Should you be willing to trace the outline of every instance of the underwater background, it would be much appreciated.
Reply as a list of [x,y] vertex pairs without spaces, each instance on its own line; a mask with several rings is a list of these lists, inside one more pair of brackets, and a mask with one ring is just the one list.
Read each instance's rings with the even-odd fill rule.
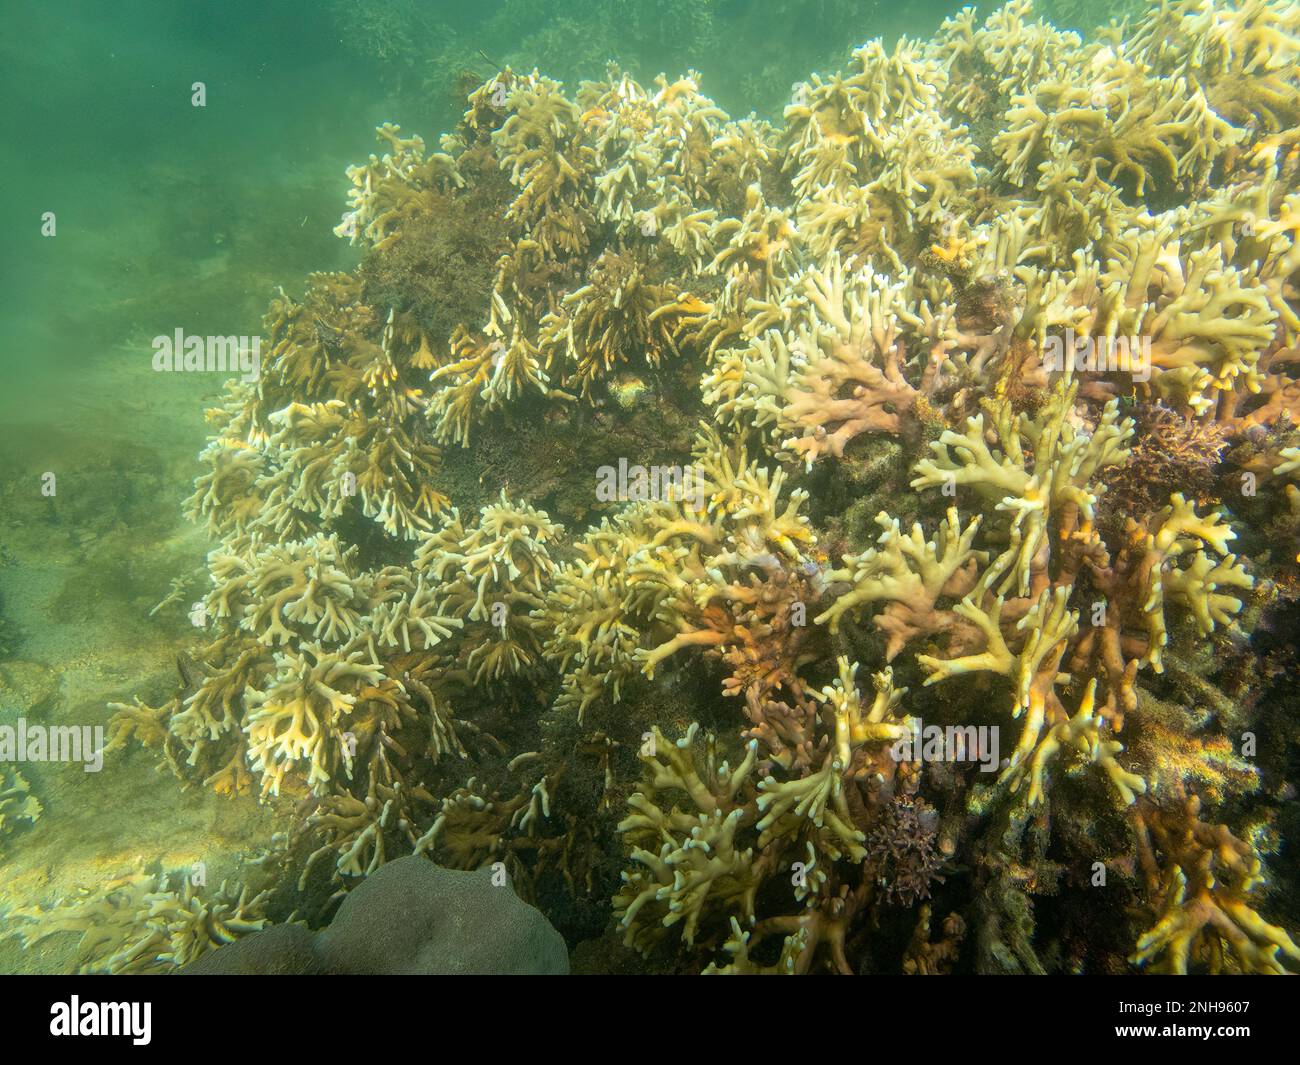
[[[143,2],[0,0],[0,149],[6,179],[0,318],[0,722],[109,728],[103,771],[55,761],[0,764],[0,972],[166,971],[291,916],[321,928],[362,874],[413,850],[457,870],[504,864],[518,892],[561,932],[574,971],[1093,972],[1296,969],[1294,696],[1296,464],[1297,85],[1295,4],[1072,2],[963,5],[822,0]],[[1123,274],[1125,306],[1154,308],[1131,332],[1156,334],[1156,385],[1064,390],[1015,343],[1094,325]],[[618,459],[702,467],[711,527],[688,530],[681,515],[620,519],[591,481]],[[220,373],[157,373],[155,337],[261,336],[266,387],[233,396]],[[998,787],[980,778],[981,735],[963,763],[885,767],[882,750],[928,722],[1003,726]],[[259,753],[252,714],[323,678],[320,655],[352,718],[293,747],[276,721]],[[840,301],[896,327],[906,366],[876,337],[880,366],[806,370],[817,351],[865,341],[827,307]],[[375,487],[354,450],[320,483],[309,450],[334,433],[407,472],[407,498]],[[1115,122],[1148,121],[1129,141],[1084,123],[1052,145],[995,139],[1090,106]],[[424,420],[431,374],[461,389],[434,430],[392,446],[391,426]],[[1040,464],[978,485],[979,439],[996,439],[992,467],[1020,449]],[[526,202],[564,128],[575,173]],[[1148,18],[1140,67],[1101,26]],[[903,175],[868,208],[853,198],[880,165]],[[677,120],[686,129],[659,185],[646,178]],[[509,145],[515,93],[545,114]],[[921,149],[890,155],[877,138],[911,122]],[[1220,938],[1189,901],[1235,919],[1245,942]],[[1112,920],[1088,928],[1098,862]],[[312,583],[305,607],[274,588],[284,571]],[[247,530],[292,494],[291,516],[251,537]],[[1181,615],[1157,626],[1150,603],[1161,588]],[[1131,615],[1109,627],[1088,615],[1101,600]],[[820,415],[880,388],[866,413]],[[255,476],[236,451],[281,452]],[[1175,115],[1142,111],[1160,95],[1190,102]],[[807,639],[776,612],[807,606]],[[979,713],[938,700],[946,678]],[[714,836],[711,866],[681,842]],[[269,600],[284,635],[255,632]],[[629,582],[614,608],[602,571]],[[357,430],[349,404],[390,434]],[[211,691],[211,719],[183,719]],[[912,475],[945,497],[921,504]],[[1221,314],[1199,332],[1182,317]]]

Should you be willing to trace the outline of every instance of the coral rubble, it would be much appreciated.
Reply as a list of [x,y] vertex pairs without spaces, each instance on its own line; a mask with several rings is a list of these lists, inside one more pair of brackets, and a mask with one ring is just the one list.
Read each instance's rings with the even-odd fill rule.
[[32,792],[29,782],[15,770],[5,769],[0,771],[0,834],[6,834],[16,829],[19,822],[34,824],[41,816],[43,809],[39,801]]

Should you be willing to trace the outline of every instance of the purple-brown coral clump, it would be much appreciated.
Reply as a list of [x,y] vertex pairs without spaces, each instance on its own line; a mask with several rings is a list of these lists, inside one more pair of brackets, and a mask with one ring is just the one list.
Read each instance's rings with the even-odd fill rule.
[[867,837],[868,864],[873,870],[882,901],[889,905],[908,906],[931,896],[931,882],[944,882],[938,874],[944,860],[937,843],[938,812],[921,799],[908,796],[898,796],[881,810],[879,818]]

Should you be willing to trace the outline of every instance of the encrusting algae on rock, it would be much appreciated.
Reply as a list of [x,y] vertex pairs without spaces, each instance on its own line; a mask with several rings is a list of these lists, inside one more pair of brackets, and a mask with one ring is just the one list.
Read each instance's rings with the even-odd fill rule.
[[[471,93],[463,119],[435,148],[389,124],[378,130],[384,154],[356,167],[340,234],[363,250],[358,274],[314,274],[300,299],[280,292],[265,319],[270,353],[260,377],[208,413],[213,432],[188,510],[214,537],[199,673],[187,689],[116,709],[114,742],[156,746],[180,776],[280,803],[289,826],[260,867],[284,908],[312,914],[389,860],[414,852],[458,869],[500,864],[571,942],[618,937],[661,972],[1297,971],[1299,915],[1269,889],[1270,840],[1298,826],[1283,805],[1295,733],[1256,727],[1294,699],[1249,640],[1295,616],[1300,485],[1300,6],[1271,0],[1211,5],[1167,0],[1087,41],[1037,20],[1030,0],[1013,0],[981,22],[966,8],[929,40],[865,44],[844,71],[800,83],[779,122],[725,115],[692,72],[644,87],[618,68],[575,89],[507,68]],[[416,283],[421,233],[445,232],[467,216],[501,218],[440,306],[471,307],[452,321]],[[633,462],[692,468],[700,488],[597,500],[591,484],[636,447]],[[259,894],[192,947],[146,946],[161,963],[244,931]],[[1033,928],[1034,901],[1049,895],[1057,928]],[[1101,899],[1114,935],[1088,936]],[[57,909],[35,919],[51,929],[81,920]]]

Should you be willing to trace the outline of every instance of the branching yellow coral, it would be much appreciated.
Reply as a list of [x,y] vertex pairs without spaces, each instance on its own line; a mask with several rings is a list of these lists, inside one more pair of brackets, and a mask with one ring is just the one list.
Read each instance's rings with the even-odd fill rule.
[[1157,970],[1185,974],[1197,965],[1211,972],[1283,973],[1300,963],[1300,949],[1283,929],[1265,921],[1251,904],[1263,880],[1260,861],[1250,845],[1232,835],[1225,827],[1200,820],[1200,799],[1187,796],[1180,809],[1139,808],[1136,815],[1140,864],[1158,919],[1156,924],[1139,938],[1132,962]]
[[[718,909],[734,911],[747,920],[752,919],[755,895],[761,879],[752,866],[754,851],[737,847],[736,837],[748,813],[740,803],[756,757],[756,744],[750,744],[744,760],[735,767],[716,759],[713,736],[703,737],[703,751],[697,743],[698,725],[693,723],[681,739],[671,742],[655,727],[651,737],[651,751],[641,756],[646,770],[645,788],[628,799],[632,812],[618,827],[631,846],[630,857],[640,868],[624,877],[624,886],[614,898],[615,913],[626,932],[626,942],[646,952],[673,926],[681,922],[684,941],[692,944],[704,913]],[[688,806],[665,809],[660,795],[685,798]]]
[[264,912],[268,892],[252,895],[248,889],[222,883],[214,893],[198,890],[184,875],[179,889],[170,888],[170,876],[140,873],[114,878],[94,890],[85,888],[50,909],[14,912],[18,924],[14,932],[28,948],[61,933],[79,934],[78,954],[82,973],[117,974],[163,973],[172,971],[243,935],[260,930],[266,923]]
[[533,668],[540,654],[540,626],[532,614],[539,607],[555,567],[547,546],[563,535],[563,527],[551,521],[544,511],[508,501],[503,490],[499,503],[481,507],[478,524],[467,530],[454,507],[439,531],[427,537],[416,551],[414,569],[438,589],[434,598],[439,613],[468,622],[462,644],[465,666],[479,679],[497,679]]
[[869,604],[884,601],[889,605],[872,620],[889,638],[885,659],[892,660],[910,640],[919,636],[940,634],[952,624],[952,616],[936,607],[940,598],[961,599],[974,587],[977,567],[987,559],[987,553],[971,548],[982,519],[976,516],[962,529],[956,508],[950,508],[933,541],[927,541],[919,524],[904,535],[897,520],[882,512],[874,520],[884,529],[875,546],[860,554],[845,556],[843,569],[832,571],[829,579],[849,581],[852,587],[847,593],[838,597],[816,620],[838,630],[842,616]]

